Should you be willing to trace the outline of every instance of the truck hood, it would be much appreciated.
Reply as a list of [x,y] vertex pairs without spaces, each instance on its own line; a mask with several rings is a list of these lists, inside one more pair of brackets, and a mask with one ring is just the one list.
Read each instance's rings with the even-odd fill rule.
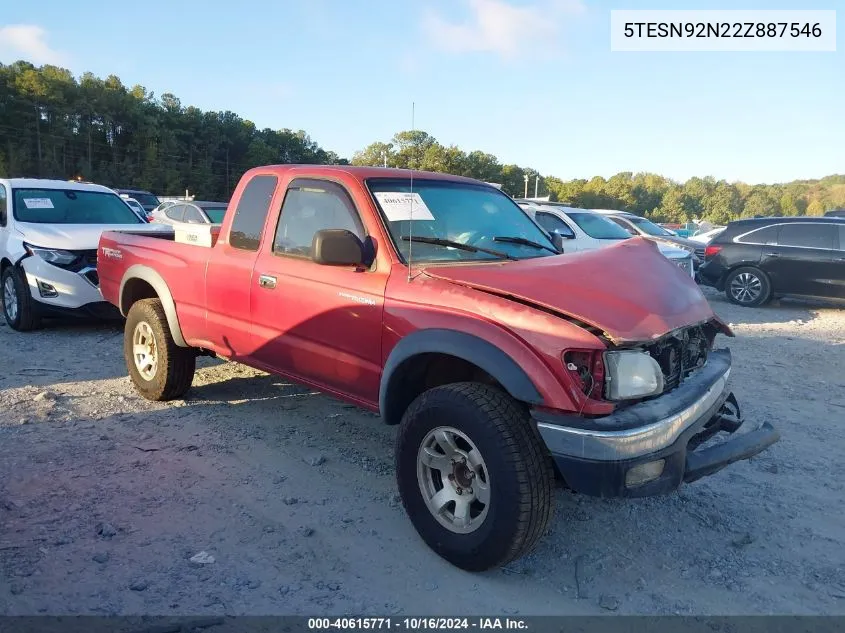
[[150,224],[87,225],[79,224],[54,224],[22,223],[18,222],[16,226],[24,241],[34,246],[54,249],[73,250],[94,250],[98,248],[100,237],[104,231],[119,230],[130,230],[134,232],[157,232],[169,228]]
[[650,341],[678,328],[704,322],[716,318],[706,299],[690,276],[665,258],[653,243],[643,238],[633,238],[599,250],[514,261],[498,261],[489,263],[425,267],[425,273],[432,277],[502,296],[576,319],[602,330],[613,343]]

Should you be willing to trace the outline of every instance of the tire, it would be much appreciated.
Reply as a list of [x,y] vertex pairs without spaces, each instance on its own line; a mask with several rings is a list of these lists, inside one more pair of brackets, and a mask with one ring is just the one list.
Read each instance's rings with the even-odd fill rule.
[[[144,398],[154,401],[166,401],[182,397],[191,386],[196,368],[196,353],[194,349],[177,346],[172,337],[160,299],[144,299],[133,304],[127,315],[124,334],[124,356],[128,372],[136,389]],[[143,357],[136,358],[134,351],[136,345],[147,348]]]
[[[483,384],[466,382],[446,385],[426,391],[412,403],[404,415],[399,428],[395,456],[398,487],[404,508],[418,533],[430,548],[453,565],[468,571],[483,571],[504,565],[528,553],[544,534],[553,510],[554,475],[551,461],[539,433],[517,401],[498,389]],[[471,462],[475,468],[468,468],[446,460],[446,450],[437,435],[446,432],[452,437],[451,454]],[[441,470],[428,467],[420,457],[426,450],[436,458],[432,463],[449,466]],[[469,513],[470,524],[461,524],[458,501]],[[436,514],[431,505],[446,511]],[[442,503],[447,496],[453,500]]]
[[13,266],[8,266],[3,272],[0,278],[0,293],[2,297],[4,318],[12,329],[23,332],[35,330],[41,326],[41,320],[36,303],[33,299],[23,271]]
[[755,307],[763,305],[771,300],[772,292],[771,284],[767,275],[758,268],[748,266],[738,268],[730,272],[725,281],[725,295],[730,302],[745,307]]

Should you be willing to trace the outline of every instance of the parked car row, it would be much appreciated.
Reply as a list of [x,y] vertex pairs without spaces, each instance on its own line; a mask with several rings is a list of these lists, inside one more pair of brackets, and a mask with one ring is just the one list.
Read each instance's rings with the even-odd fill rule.
[[[529,211],[535,219],[547,232],[560,235],[564,240],[564,251],[569,252],[588,251],[611,245],[632,237],[631,233],[621,227],[604,214],[591,210],[568,207],[554,204],[518,201],[519,205]],[[663,255],[694,277],[697,264],[694,254],[690,250],[671,246],[669,241],[653,240]]]

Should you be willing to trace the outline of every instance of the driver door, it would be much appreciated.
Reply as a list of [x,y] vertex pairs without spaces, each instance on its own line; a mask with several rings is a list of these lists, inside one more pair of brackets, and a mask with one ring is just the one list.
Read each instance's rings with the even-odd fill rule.
[[317,231],[324,229],[348,229],[364,241],[367,237],[357,209],[351,197],[341,184],[312,178],[296,178],[288,185],[274,237],[264,245],[256,263],[250,299],[254,341],[254,358],[259,364],[327,391],[348,395],[364,403],[377,404],[381,371],[382,315],[387,272],[359,267],[346,267],[316,264],[311,258],[312,239]]

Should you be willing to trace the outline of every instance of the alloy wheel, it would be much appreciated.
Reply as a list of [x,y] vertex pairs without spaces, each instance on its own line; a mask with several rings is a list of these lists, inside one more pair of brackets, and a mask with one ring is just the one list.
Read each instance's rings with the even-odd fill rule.
[[490,479],[488,469],[479,450],[467,435],[452,427],[438,427],[426,435],[419,448],[417,463],[417,477],[422,495],[428,509],[438,522],[452,532],[463,534],[471,533],[480,527],[488,514],[491,497]]

